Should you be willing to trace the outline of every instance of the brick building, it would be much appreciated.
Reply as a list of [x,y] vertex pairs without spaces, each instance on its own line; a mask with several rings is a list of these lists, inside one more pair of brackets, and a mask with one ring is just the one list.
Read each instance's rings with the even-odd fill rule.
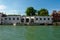
[[60,11],[57,12],[55,9],[52,14],[53,18],[53,21],[56,22],[60,22]]

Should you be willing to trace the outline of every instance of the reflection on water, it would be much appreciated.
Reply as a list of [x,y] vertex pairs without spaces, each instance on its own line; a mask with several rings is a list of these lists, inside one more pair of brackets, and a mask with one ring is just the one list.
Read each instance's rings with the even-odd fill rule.
[[60,40],[60,27],[58,26],[15,26],[7,25],[9,26],[5,25],[1,25],[3,26],[0,26],[0,40]]

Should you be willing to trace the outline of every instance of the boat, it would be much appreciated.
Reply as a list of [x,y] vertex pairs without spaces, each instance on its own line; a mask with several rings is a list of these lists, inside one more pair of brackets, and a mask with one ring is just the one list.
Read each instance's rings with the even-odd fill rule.
[[16,23],[13,23],[13,26],[16,26]]

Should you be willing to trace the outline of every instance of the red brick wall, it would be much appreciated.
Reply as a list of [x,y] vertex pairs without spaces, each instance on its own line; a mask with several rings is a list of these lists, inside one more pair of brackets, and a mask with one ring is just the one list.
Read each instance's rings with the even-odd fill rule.
[[56,13],[55,15],[53,12],[53,20],[59,21],[60,19],[60,14]]

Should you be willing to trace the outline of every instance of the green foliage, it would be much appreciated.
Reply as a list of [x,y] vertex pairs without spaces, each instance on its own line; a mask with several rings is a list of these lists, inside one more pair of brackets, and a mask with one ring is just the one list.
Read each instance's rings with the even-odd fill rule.
[[38,15],[41,16],[48,16],[49,14],[48,10],[46,9],[41,9],[38,11]]
[[28,7],[26,11],[26,15],[29,16],[35,16],[36,14],[35,15],[36,11],[33,7]]

